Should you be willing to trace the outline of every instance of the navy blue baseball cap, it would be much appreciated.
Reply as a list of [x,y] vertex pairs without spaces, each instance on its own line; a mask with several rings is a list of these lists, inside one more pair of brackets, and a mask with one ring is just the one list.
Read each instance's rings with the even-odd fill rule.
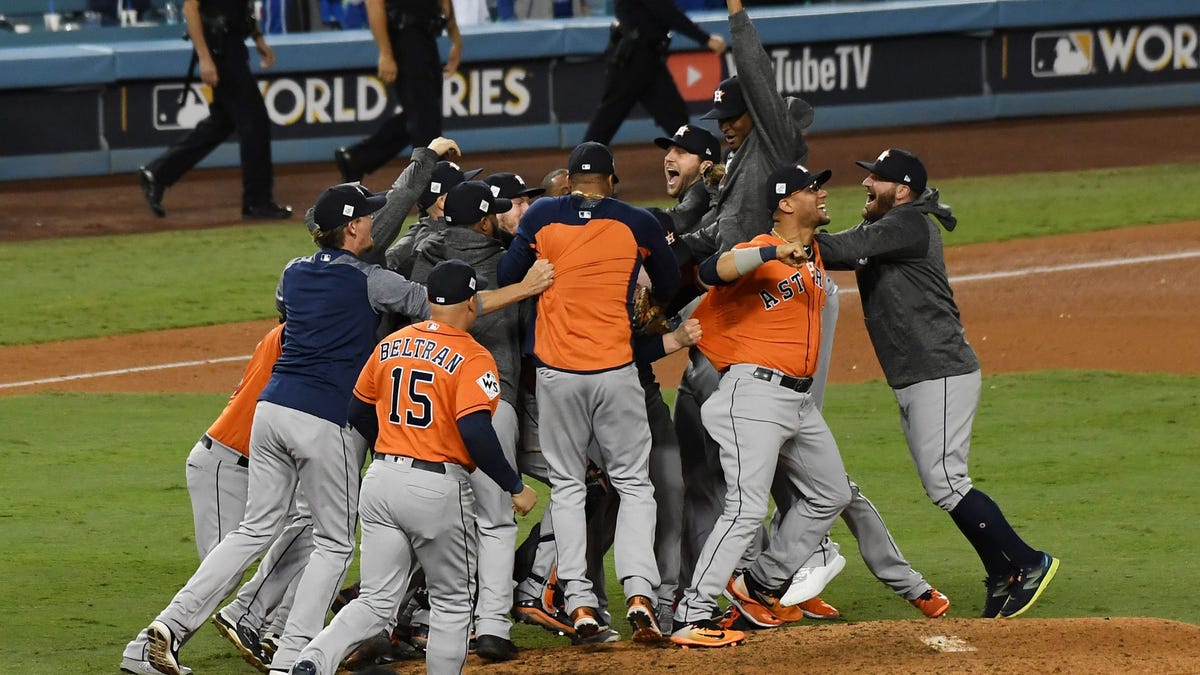
[[906,150],[898,148],[891,148],[882,152],[874,162],[856,161],[857,165],[891,182],[908,185],[918,197],[924,190],[927,183],[927,174],[926,169],[921,160],[914,154]]
[[386,193],[377,194],[372,192],[359,182],[333,185],[322,192],[312,210],[312,220],[307,224],[311,233],[318,230],[328,232],[344,226],[354,219],[369,215],[381,209],[387,202]]
[[489,175],[484,181],[491,186],[493,194],[497,197],[512,199],[520,197],[526,197],[532,200],[545,193],[545,189],[541,187],[528,187],[524,179],[518,174],[510,172],[500,172]]
[[426,189],[419,199],[418,206],[422,209],[426,209],[436,201],[439,197],[448,193],[450,189],[462,182],[473,179],[482,172],[481,168],[463,171],[458,165],[453,162],[443,160],[436,163],[431,175],[430,182]]
[[482,181],[466,181],[451,188],[446,198],[443,209],[446,224],[462,226],[472,225],[480,221],[489,214],[505,213],[512,208],[511,200],[495,196],[492,187]]
[[713,108],[700,118],[718,120],[738,117],[747,111],[747,107],[740,82],[736,75],[719,83],[713,94]]
[[568,174],[604,174],[613,176],[613,183],[619,183],[615,170],[615,162],[612,152],[606,145],[592,141],[578,144],[571,152],[568,162]]
[[773,213],[782,199],[798,191],[813,185],[820,186],[829,180],[832,174],[831,170],[827,169],[814,174],[801,164],[789,164],[776,169],[767,180],[765,188],[769,208]]
[[659,137],[654,140],[656,145],[665,150],[673,146],[677,146],[690,153],[698,156],[703,160],[708,160],[715,163],[720,161],[720,145],[718,139],[705,129],[691,125],[684,125],[679,128],[671,138]]
[[473,268],[466,262],[456,259],[451,259],[437,263],[430,272],[426,284],[429,303],[437,305],[453,305],[466,301],[476,294],[477,283],[476,274]]

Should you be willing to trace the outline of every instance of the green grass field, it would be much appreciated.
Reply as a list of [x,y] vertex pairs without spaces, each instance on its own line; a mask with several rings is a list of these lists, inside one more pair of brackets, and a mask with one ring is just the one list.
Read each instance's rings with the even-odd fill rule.
[[[123,645],[160,610],[196,567],[196,554],[182,464],[189,449],[223,404],[223,396],[41,394],[0,399],[0,419],[21,421],[0,427],[0,474],[6,477],[0,508],[5,544],[0,551],[0,571],[9,601],[0,642],[0,673],[115,672]],[[1192,497],[1200,476],[1193,452],[1200,442],[1195,410],[1200,409],[1200,378],[1081,372],[986,377],[972,455],[972,475],[1000,503],[1023,537],[1063,559],[1061,572],[1031,615],[1039,617],[1154,616],[1200,624],[1200,610],[1186,589],[1200,587],[1200,568],[1188,562],[1200,538]],[[943,513],[927,501],[907,457],[890,391],[881,383],[831,386],[826,412],[851,474],[881,511],[912,565],[952,599],[952,616],[977,616],[982,602],[982,572],[972,550]],[[834,530],[850,563],[823,595],[853,621],[915,618],[920,614],[872,578],[854,551],[853,539],[841,524]],[[211,627],[204,627],[186,648],[184,662],[203,673],[252,673]],[[535,628],[520,626],[513,633],[523,646],[565,643]]]
[[[160,610],[196,567],[196,557],[183,466],[188,450],[225,403],[222,395],[100,395],[44,393],[0,399],[0,577],[10,605],[0,621],[0,673],[115,672],[123,645]],[[1062,558],[1064,566],[1031,617],[1154,616],[1200,624],[1200,611],[1188,590],[1200,587],[1200,567],[1190,563],[1200,539],[1192,494],[1200,480],[1194,449],[1200,446],[1200,377],[1080,372],[987,376],[975,431],[971,467],[977,485],[997,500],[1023,537]],[[295,224],[0,244],[0,262],[9,271],[0,282],[1,346],[272,317],[273,292],[282,264],[313,249],[302,228]],[[1192,197],[1200,164],[957,180],[937,184],[962,223],[946,240],[952,245],[1200,218],[1200,203]],[[882,512],[906,556],[953,602],[951,616],[973,617],[981,610],[983,573],[973,552],[946,516],[926,499],[907,455],[891,393],[882,382],[831,386],[825,411],[852,475]],[[891,594],[867,573],[843,524],[834,531],[850,564],[822,596],[855,621],[916,618],[917,611]],[[203,628],[184,651],[184,663],[204,673],[252,673],[210,626]],[[835,229],[854,224],[863,199],[861,188],[837,188],[829,199]],[[535,628],[518,626],[513,635],[525,647],[565,643]]]
[[[313,244],[298,222],[289,227],[276,224],[191,231],[49,240],[0,245],[0,267],[11,272],[0,279],[0,315],[5,317],[0,346],[266,318],[274,315],[273,295],[280,271],[289,259],[312,252]],[[1200,181],[1200,164],[951,180],[939,183],[944,201],[954,206],[961,225],[945,237],[947,246],[1113,228],[1136,224],[1172,222],[1200,218],[1200,201],[1194,200],[1192,187]],[[828,203],[835,231],[857,223],[864,198],[862,187],[833,188]]]

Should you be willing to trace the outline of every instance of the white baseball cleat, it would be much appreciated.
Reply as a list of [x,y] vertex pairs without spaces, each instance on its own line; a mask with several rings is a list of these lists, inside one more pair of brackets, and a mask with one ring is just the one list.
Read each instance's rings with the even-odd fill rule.
[[838,553],[826,565],[817,567],[802,567],[795,573],[788,588],[780,599],[780,604],[784,606],[794,606],[820,595],[828,583],[841,572],[845,565],[846,559]]
[[180,665],[178,661],[178,651],[179,645],[177,640],[167,625],[155,619],[147,628],[148,647],[147,652],[148,660],[157,672],[167,675],[188,675],[191,671]]

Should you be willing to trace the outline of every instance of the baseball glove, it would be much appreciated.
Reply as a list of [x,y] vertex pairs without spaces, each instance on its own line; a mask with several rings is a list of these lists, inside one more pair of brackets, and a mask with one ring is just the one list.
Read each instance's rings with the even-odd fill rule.
[[639,286],[633,297],[633,328],[635,333],[643,335],[662,335],[671,331],[669,319],[651,297],[649,287]]

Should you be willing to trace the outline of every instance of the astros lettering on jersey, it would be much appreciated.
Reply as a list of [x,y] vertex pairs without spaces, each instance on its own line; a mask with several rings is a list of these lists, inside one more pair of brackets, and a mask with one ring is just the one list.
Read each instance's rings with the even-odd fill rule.
[[[826,301],[825,275],[818,248],[814,242],[812,258],[800,270],[776,260],[768,261],[730,285],[713,287],[702,300],[693,315],[704,328],[702,340],[697,345],[719,371],[724,371],[736,363],[750,363],[774,369],[795,377],[811,376],[815,372],[821,335],[821,312]],[[742,248],[781,245],[788,243],[772,234],[762,234],[734,248]],[[804,311],[795,311],[798,304]]]
[[499,400],[500,387],[496,364],[491,354],[466,332],[439,322],[427,320],[392,333],[380,343],[364,367],[354,388],[354,395],[364,402],[373,405],[381,422],[375,450],[380,453],[404,455],[435,462],[453,462],[473,471],[475,467],[458,431],[457,420],[480,409],[494,414]]

